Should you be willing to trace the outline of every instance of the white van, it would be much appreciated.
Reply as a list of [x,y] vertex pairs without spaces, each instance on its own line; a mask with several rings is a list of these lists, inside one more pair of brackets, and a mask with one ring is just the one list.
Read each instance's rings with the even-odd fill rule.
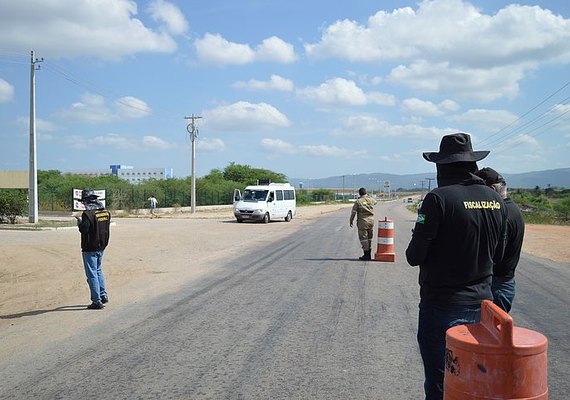
[[267,185],[246,186],[243,196],[238,188],[234,190],[234,204],[233,202],[234,215],[238,223],[248,220],[262,221],[265,223],[278,218],[284,218],[288,223],[296,213],[296,197],[295,188],[288,183],[271,183]]

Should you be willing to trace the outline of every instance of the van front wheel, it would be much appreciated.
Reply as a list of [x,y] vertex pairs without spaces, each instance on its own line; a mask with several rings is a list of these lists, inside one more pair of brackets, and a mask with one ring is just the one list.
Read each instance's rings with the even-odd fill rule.
[[266,213],[263,218],[263,223],[267,224],[268,222],[269,224],[270,218],[269,213]]
[[286,222],[290,222],[292,218],[292,214],[290,210],[287,215],[284,219]]

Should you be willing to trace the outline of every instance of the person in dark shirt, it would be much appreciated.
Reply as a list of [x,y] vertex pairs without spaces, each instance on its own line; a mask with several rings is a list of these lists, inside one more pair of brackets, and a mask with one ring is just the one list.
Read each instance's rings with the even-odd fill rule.
[[502,260],[494,265],[494,270],[492,284],[493,302],[507,313],[511,310],[515,295],[516,286],[515,279],[515,270],[519,261],[523,243],[525,226],[524,220],[521,212],[518,206],[508,197],[506,181],[498,172],[491,168],[487,167],[476,172],[476,175],[483,179],[489,187],[496,191],[503,198],[507,213],[507,239]]
[[502,256],[503,239],[506,216],[502,199],[498,194],[485,185],[485,181],[473,174],[478,170],[476,162],[486,157],[490,151],[472,151],[471,136],[463,132],[444,136],[441,141],[439,151],[422,153],[425,160],[436,163],[438,187],[424,196],[413,231],[412,238],[406,250],[407,261],[412,266],[419,266],[420,299],[417,337],[424,368],[425,379],[424,383],[425,399],[430,400],[443,398],[443,390],[446,330],[453,326],[480,322],[481,300],[492,299],[491,287],[494,259]]
[[84,189],[82,192],[82,202],[86,208],[81,217],[77,217],[78,228],[81,233],[81,239],[82,257],[88,284],[90,289],[91,304],[86,308],[91,309],[102,309],[109,300],[106,289],[104,275],[101,267],[104,251],[108,244],[110,235],[110,225],[111,215],[109,211],[104,209],[102,202],[97,200],[98,196],[90,189]]

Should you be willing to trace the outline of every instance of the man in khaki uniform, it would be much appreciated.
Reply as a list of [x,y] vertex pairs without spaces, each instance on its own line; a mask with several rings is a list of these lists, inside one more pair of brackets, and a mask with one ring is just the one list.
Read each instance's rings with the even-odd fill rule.
[[365,188],[360,188],[359,193],[360,197],[356,201],[352,209],[350,219],[350,227],[353,227],[354,218],[357,217],[358,236],[364,253],[359,259],[364,261],[371,260],[371,246],[373,237],[374,219],[374,205],[376,204],[376,200],[369,196]]

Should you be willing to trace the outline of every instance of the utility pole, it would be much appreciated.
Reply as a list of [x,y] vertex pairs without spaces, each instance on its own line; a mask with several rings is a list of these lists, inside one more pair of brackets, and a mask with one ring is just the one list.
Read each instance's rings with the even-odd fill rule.
[[191,213],[194,214],[195,212],[196,203],[195,196],[196,198],[195,165],[195,142],[197,138],[198,134],[198,130],[195,125],[195,120],[202,118],[201,116],[196,116],[193,114],[189,117],[184,118],[192,121],[187,125],[187,130],[190,135],[192,144],[191,171]]
[[435,178],[425,178],[428,182],[428,194],[431,190],[431,181],[435,180]]
[[[29,158],[29,187],[28,191],[29,215],[29,223],[37,223],[39,210],[38,204],[37,181],[37,162],[36,139],[35,97],[35,77],[36,63],[42,62],[44,58],[40,59],[36,59],[34,50],[31,50],[30,84],[30,117]],[[39,64],[36,68],[39,69]]]

